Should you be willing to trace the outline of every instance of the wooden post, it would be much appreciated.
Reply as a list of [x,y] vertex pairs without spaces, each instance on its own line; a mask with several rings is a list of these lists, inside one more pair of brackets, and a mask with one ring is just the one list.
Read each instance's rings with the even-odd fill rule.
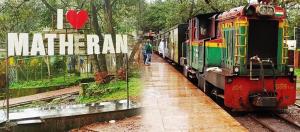
[[79,91],[80,96],[86,96],[86,90],[88,86],[88,83],[81,83],[80,86],[80,93]]
[[294,55],[294,66],[295,68],[299,68],[299,51],[297,50],[295,50]]

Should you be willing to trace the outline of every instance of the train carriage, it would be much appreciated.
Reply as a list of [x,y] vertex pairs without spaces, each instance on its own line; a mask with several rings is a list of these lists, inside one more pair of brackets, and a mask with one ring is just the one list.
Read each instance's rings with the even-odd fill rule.
[[167,59],[179,65],[181,56],[185,56],[185,50],[182,50],[183,46],[184,42],[185,43],[187,27],[189,25],[185,24],[179,24],[164,32],[156,36],[159,36],[156,38],[160,38],[159,42],[163,39],[165,43],[165,47],[164,50],[166,59]]

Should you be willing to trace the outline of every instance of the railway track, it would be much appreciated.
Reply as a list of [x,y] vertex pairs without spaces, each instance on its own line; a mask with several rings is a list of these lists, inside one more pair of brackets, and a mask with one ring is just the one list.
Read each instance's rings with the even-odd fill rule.
[[261,125],[270,131],[275,132],[289,132],[300,131],[300,124],[282,115],[275,113],[271,113],[273,114],[254,115],[254,114],[249,115],[249,117],[259,124]]
[[[35,101],[47,101],[52,100],[56,98],[61,98],[65,96],[69,96],[78,94],[78,92],[73,92],[75,93],[70,93],[58,95],[44,98],[33,100],[21,102],[21,103],[12,104],[8,107],[12,108],[24,105],[30,104]],[[5,106],[0,106],[0,110],[1,109],[5,108]]]
[[300,104],[296,103],[294,105],[298,107],[299,108],[300,108]]

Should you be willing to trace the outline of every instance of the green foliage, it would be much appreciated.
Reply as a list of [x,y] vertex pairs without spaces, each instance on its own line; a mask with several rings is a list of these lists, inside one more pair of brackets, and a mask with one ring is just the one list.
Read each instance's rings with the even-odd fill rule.
[[63,58],[62,57],[58,57],[54,59],[54,62],[52,62],[52,66],[51,66],[53,70],[53,74],[58,74],[65,73],[66,65]]
[[[79,102],[84,103],[99,102],[104,101],[115,100],[126,99],[127,96],[126,91],[126,81],[114,81],[107,84],[102,84],[90,83],[87,89],[86,93],[87,95],[86,96],[82,96],[79,98]],[[131,97],[135,97],[139,95],[141,92],[142,87],[141,84],[141,80],[138,78],[131,78],[129,81],[129,92]]]
[[[147,4],[142,16],[143,24],[143,30],[146,31],[152,30],[154,31],[158,31],[172,27],[178,24],[187,22],[188,18],[195,15],[200,14],[212,12],[216,12],[214,8],[218,9],[219,12],[227,10],[231,8],[236,7],[243,5],[246,5],[247,1],[248,0],[240,0],[236,1],[230,0],[210,0],[212,4],[208,4],[204,2],[206,1],[188,0],[165,0],[164,2],[160,1],[157,1],[151,4]],[[193,6],[192,2],[194,2],[195,5]]]
[[139,7],[138,9],[139,2],[142,3],[142,1],[138,0],[115,0],[115,2],[112,7],[113,13],[114,25],[116,25],[116,32],[119,33],[128,33],[136,30],[137,29],[139,13]]
[[300,1],[296,2],[298,3],[290,4],[288,4],[287,8],[287,12],[288,18],[287,18],[289,25],[289,36],[291,36],[290,40],[291,39],[293,39],[294,35],[294,27],[299,27],[300,29],[300,16],[299,18],[300,14]]
[[48,88],[46,87],[61,86],[68,86],[79,82],[82,77],[76,76],[61,76],[57,77],[50,79],[36,80],[35,82],[34,80],[28,81],[24,81],[14,82],[10,84],[10,88],[13,89],[31,88],[38,88],[42,87]]
[[300,69],[295,69],[294,75],[295,74],[296,76],[300,76]]

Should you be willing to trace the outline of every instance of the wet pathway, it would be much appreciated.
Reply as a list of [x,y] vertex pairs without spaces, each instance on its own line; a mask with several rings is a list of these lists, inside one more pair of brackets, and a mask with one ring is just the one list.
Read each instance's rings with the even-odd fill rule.
[[182,75],[171,66],[163,60],[157,56],[154,56],[152,66],[145,66],[143,74],[144,86],[144,91],[142,95],[142,105],[144,109],[143,113],[139,116],[112,123],[98,123],[79,129],[79,131],[91,130],[94,131],[143,131],[164,132],[168,131],[172,132],[181,131],[196,131],[194,132],[203,131],[235,131],[239,132],[248,130],[243,127],[233,118],[198,89]]
[[[10,99],[10,106],[12,106],[16,105],[29,103],[33,101],[41,100],[45,100],[47,99],[56,97],[68,94],[71,94],[79,92],[80,88],[79,86],[73,86],[71,87],[58,90],[56,90],[48,92],[41,93],[28,96],[21,97],[15,98]],[[4,106],[6,106],[6,101],[5,103],[3,102],[7,100],[0,100],[0,108]]]
[[177,71],[171,66],[167,63],[163,62],[164,61],[156,56],[154,58],[155,62],[150,66],[145,68],[145,74],[149,76],[145,76],[145,83],[143,99],[143,103],[145,107],[144,116],[143,120],[149,130],[158,131],[228,131],[241,131],[246,130],[233,118],[198,89],[181,74]]

